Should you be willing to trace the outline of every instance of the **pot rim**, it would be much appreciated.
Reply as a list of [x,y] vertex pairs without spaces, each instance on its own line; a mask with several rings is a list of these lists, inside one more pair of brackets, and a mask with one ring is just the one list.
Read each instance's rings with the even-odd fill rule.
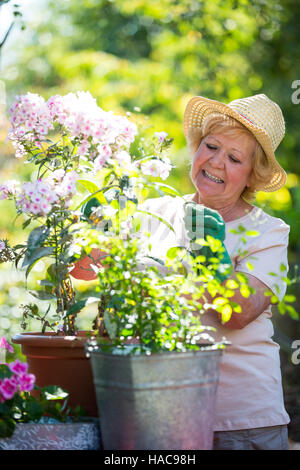
[[14,335],[11,339],[12,343],[17,344],[26,345],[43,346],[47,343],[47,347],[55,347],[59,346],[70,347],[77,347],[82,348],[85,343],[89,338],[88,331],[78,331],[77,335],[70,336],[64,335],[58,335],[54,332],[45,332],[44,334],[40,332],[22,332]]
[[[199,348],[200,349],[181,351],[164,351],[147,354],[148,353],[141,353],[127,354],[120,352],[103,351],[99,346],[88,350],[89,355],[103,355],[118,359],[122,357],[125,359],[128,358],[133,358],[134,360],[153,359],[158,357],[180,358],[180,356],[193,356],[199,354],[211,354],[222,355],[223,349],[217,347],[213,344],[207,344]],[[133,346],[137,346],[135,345],[124,345],[131,348],[126,349],[133,349]]]

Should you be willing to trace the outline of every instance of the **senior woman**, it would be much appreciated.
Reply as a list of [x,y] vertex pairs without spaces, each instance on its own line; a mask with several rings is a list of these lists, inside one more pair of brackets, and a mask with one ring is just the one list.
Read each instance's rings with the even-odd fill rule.
[[[270,298],[264,294],[270,289],[281,299],[285,293],[286,285],[271,273],[280,273],[280,267],[283,263],[287,268],[287,252],[289,228],[282,220],[271,216],[251,203],[257,190],[272,192],[283,186],[286,180],[286,174],[277,161],[274,152],[284,136],[285,128],[283,116],[279,106],[263,94],[236,100],[227,105],[201,96],[194,97],[188,102],[184,116],[184,132],[192,155],[191,180],[195,188],[195,193],[184,198],[166,196],[147,200],[142,207],[165,218],[173,227],[174,233],[154,217],[146,228],[151,234],[152,252],[162,257],[171,246],[188,246],[195,239],[209,234],[223,242],[224,253],[221,263],[232,264],[232,278],[238,271],[246,274],[250,286],[255,287],[255,294],[247,298],[238,293],[232,299],[241,305],[242,313],[233,313],[230,320],[223,324],[216,311],[210,310],[202,316],[202,324],[213,326],[217,329],[216,339],[224,337],[231,343],[224,352],[221,363],[214,434],[214,449],[247,450],[283,450],[288,449],[287,426],[289,418],[284,407],[279,356],[279,346],[272,340],[273,332]],[[247,238],[244,244],[236,233],[241,225],[247,230],[256,230],[260,235]],[[253,268],[249,271],[249,260]],[[200,245],[196,245],[197,253]]]

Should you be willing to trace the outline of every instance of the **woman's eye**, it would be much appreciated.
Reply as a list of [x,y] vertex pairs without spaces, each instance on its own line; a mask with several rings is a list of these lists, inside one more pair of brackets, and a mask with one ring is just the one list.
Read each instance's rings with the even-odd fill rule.
[[240,163],[240,161],[233,156],[231,155],[229,155],[229,157],[231,160],[232,161],[235,163]]
[[211,144],[209,144],[207,143],[206,145],[208,149],[212,150],[216,150],[217,148],[217,147]]

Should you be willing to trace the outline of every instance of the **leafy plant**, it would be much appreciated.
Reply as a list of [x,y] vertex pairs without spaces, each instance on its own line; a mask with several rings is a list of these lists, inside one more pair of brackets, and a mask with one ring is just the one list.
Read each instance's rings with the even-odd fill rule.
[[[11,437],[18,423],[38,422],[45,416],[54,418],[61,422],[65,422],[71,414],[75,420],[84,415],[84,411],[79,407],[73,410],[67,407],[68,393],[58,386],[52,385],[41,388],[35,384],[35,375],[27,373],[28,366],[27,363],[18,360],[8,363],[0,363],[0,438]],[[3,336],[0,340],[0,355],[5,357],[5,351],[14,352],[12,347]],[[37,393],[37,397],[31,395],[32,390]]]
[[[0,199],[12,199],[15,203],[18,216],[24,217],[23,229],[33,226],[26,242],[10,247],[7,240],[0,241],[0,261],[14,260],[16,267],[25,271],[26,281],[38,261],[42,260],[47,263],[46,277],[40,281],[40,288],[29,290],[33,297],[56,304],[55,313],[50,321],[48,305],[45,312],[40,312],[36,304],[31,304],[24,307],[24,317],[34,316],[42,321],[42,332],[47,328],[73,335],[76,331],[76,316],[65,314],[75,302],[75,292],[70,274],[73,268],[72,237],[71,227],[79,221],[89,221],[91,216],[100,227],[103,214],[91,210],[100,206],[114,212],[119,199],[125,196],[132,208],[137,202],[133,190],[134,185],[142,188],[146,178],[150,187],[149,176],[160,176],[164,180],[168,175],[172,165],[165,154],[171,142],[165,134],[158,133],[151,138],[148,147],[142,142],[143,138],[139,136],[137,126],[126,117],[103,111],[89,93],[80,92],[63,96],[53,96],[46,101],[41,96],[31,93],[18,97],[10,109],[12,127],[9,133],[9,138],[15,147],[17,159],[26,157],[26,163],[32,165],[31,180],[21,183],[15,180],[5,182],[0,185]],[[173,190],[166,185],[155,183],[156,187],[162,187],[164,191]]]

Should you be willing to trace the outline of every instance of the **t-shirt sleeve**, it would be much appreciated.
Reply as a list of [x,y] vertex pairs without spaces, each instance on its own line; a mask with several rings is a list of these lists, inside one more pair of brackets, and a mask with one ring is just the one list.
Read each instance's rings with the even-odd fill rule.
[[253,240],[246,248],[247,253],[241,256],[238,256],[236,260],[235,271],[246,273],[255,277],[269,287],[272,291],[281,301],[284,296],[286,291],[286,282],[281,278],[286,277],[288,270],[288,244],[290,227],[278,218],[278,223],[274,224],[266,231],[257,237],[253,237]]

